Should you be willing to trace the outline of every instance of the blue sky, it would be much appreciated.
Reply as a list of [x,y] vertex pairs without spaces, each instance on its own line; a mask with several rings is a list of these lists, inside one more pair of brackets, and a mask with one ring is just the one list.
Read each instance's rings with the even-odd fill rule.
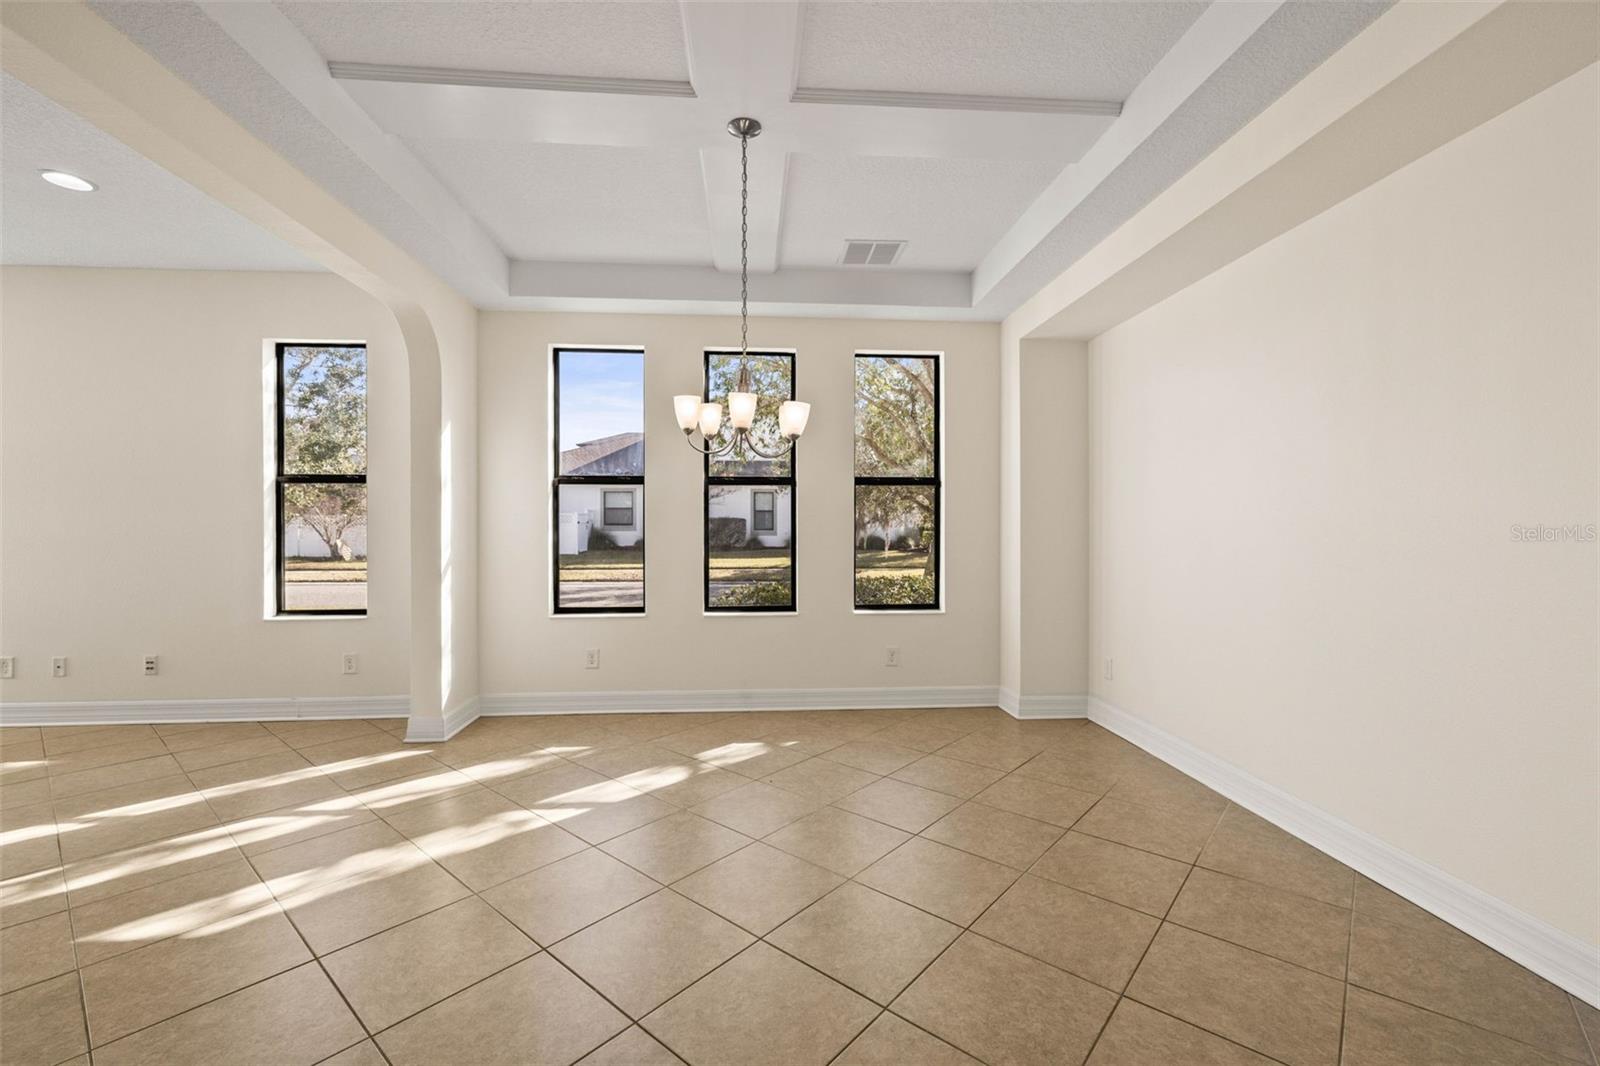
[[560,356],[560,450],[566,450],[578,444],[619,433],[643,431],[643,353],[567,352]]

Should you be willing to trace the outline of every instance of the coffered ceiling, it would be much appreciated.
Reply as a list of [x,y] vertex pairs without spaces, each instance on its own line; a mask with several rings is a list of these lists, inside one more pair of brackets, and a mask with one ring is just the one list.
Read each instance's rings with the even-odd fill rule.
[[[767,312],[997,319],[1050,279],[1375,18],[1388,1],[1333,3],[1306,0],[1010,3],[873,2],[399,3],[370,0],[264,3],[98,1],[95,10],[482,307],[725,311],[736,302],[739,243],[738,144],[723,128],[734,115],[755,115],[766,129],[751,145],[750,244],[753,306]],[[893,266],[842,266],[840,258],[849,239],[906,241]]]

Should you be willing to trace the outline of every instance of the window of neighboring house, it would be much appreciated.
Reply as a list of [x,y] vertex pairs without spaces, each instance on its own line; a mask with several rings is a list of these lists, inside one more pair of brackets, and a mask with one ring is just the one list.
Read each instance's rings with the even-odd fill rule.
[[937,355],[856,354],[855,439],[854,605],[860,610],[923,610],[939,608],[941,488],[939,367]]
[[605,491],[604,496],[604,526],[631,529],[634,524],[634,493],[631,489],[624,491]]
[[[791,352],[751,351],[746,361],[738,351],[710,350],[705,354],[705,398],[726,407],[728,393],[736,390],[742,364],[749,372],[751,390],[760,398],[751,434],[758,449],[779,458],[768,459],[741,445],[728,454],[705,459],[705,607],[707,611],[795,611],[794,460],[778,432],[778,407],[785,400],[794,398],[794,356]],[[723,434],[731,433],[725,417]]]
[[367,355],[365,344],[276,344],[276,454],[275,501],[277,614],[284,615],[364,615],[368,606]]
[[768,491],[757,491],[753,493],[754,499],[754,528],[759,532],[772,532],[775,528],[775,493]]
[[552,377],[553,500],[552,605],[557,614],[608,613],[641,613],[645,608],[643,521],[644,447],[643,352],[639,350],[558,348],[553,352]]

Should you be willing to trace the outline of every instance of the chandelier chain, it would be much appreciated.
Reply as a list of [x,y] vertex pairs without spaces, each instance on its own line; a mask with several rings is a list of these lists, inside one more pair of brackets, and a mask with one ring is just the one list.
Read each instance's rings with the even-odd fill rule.
[[[696,428],[696,421],[680,405],[677,412],[686,440],[695,451],[714,458],[730,455],[741,447],[754,456],[770,460],[779,459],[791,453],[803,429],[809,405],[788,401],[781,402],[778,421],[783,444],[774,453],[763,450],[749,425],[742,427],[721,420],[719,406],[702,397],[681,396],[674,401],[695,400],[698,405],[698,422],[702,443],[697,446],[691,438]],[[748,340],[749,212],[749,139],[761,133],[761,124],[753,118],[739,117],[729,121],[727,131],[740,139],[740,364],[737,384],[729,395],[751,393]],[[705,425],[708,417],[717,419],[718,429],[707,436]],[[794,408],[799,411],[796,423],[790,423]],[[746,410],[741,417],[748,420],[753,414]]]
[[743,133],[740,137],[741,151],[741,354],[744,359],[748,358],[748,148],[749,136]]

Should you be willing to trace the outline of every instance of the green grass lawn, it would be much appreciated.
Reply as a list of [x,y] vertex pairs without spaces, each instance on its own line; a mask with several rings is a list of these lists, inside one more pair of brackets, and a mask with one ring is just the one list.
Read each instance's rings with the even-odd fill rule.
[[285,561],[285,580],[289,582],[362,582],[367,580],[367,561],[363,559],[348,560],[333,558],[290,558]]
[[920,575],[924,572],[927,560],[927,553],[914,551],[871,551],[857,550],[855,557],[855,563],[858,574],[885,575]]
[[643,554],[640,550],[599,549],[575,555],[560,555],[559,560],[562,581],[642,581],[643,569]]
[[725,582],[751,582],[781,579],[790,566],[789,549],[779,548],[775,549],[713,549],[710,558],[710,580]]

